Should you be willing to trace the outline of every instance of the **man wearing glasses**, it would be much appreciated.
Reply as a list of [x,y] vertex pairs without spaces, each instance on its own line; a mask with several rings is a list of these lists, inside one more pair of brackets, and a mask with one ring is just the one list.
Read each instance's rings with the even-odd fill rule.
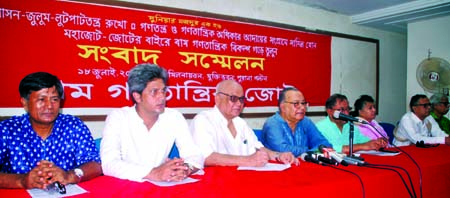
[[420,143],[422,140],[424,144],[450,144],[450,140],[447,134],[439,128],[439,126],[434,119],[430,115],[431,108],[431,104],[429,100],[426,95],[418,94],[412,97],[409,105],[411,111],[407,113],[402,117],[398,126],[394,133],[395,137],[392,143],[397,146],[406,146],[412,144]]
[[[334,112],[337,111],[348,115],[351,110],[348,100],[346,96],[341,94],[334,94],[328,98],[325,105],[327,114],[326,118],[318,122],[316,125],[319,130],[333,146],[334,149],[338,152],[349,153],[349,142],[350,124],[346,121],[337,119],[333,117]],[[365,136],[359,131],[358,127],[354,127],[353,152],[364,150],[377,150],[381,148],[386,147],[387,142],[380,138],[372,140]]]
[[314,123],[309,118],[305,116],[309,104],[305,99],[302,93],[296,87],[287,87],[282,90],[279,95],[278,104],[279,111],[265,121],[262,131],[262,142],[266,147],[275,151],[284,152],[290,151],[297,157],[306,152],[311,151],[317,151],[320,145],[331,148],[332,146],[316,127]]
[[445,133],[450,134],[450,120],[446,117],[444,116],[448,113],[449,109],[449,101],[447,96],[443,94],[437,93],[439,94],[434,94],[430,97],[430,101],[432,104],[432,109],[430,114],[435,120],[439,125],[439,126]]
[[245,100],[244,92],[242,86],[237,82],[233,80],[226,80],[221,82],[216,86],[215,105],[213,109],[204,111],[197,114],[193,119],[190,126],[193,137],[205,157],[205,166],[214,166],[218,165],[227,166],[255,166],[253,167],[264,166],[270,160],[276,160],[286,164],[295,163],[299,161],[289,152],[284,152],[280,153],[267,149],[258,140],[252,129],[247,125],[246,121],[239,116],[243,109]]

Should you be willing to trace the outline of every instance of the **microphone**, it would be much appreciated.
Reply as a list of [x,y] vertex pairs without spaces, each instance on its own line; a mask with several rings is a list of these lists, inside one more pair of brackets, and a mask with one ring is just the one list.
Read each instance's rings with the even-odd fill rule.
[[327,147],[323,146],[325,145],[321,145],[320,144],[319,149],[322,153],[327,152],[332,159],[336,160],[336,161],[344,166],[348,166],[348,163],[337,153],[333,151],[329,151],[328,152]]
[[324,163],[337,166],[339,163],[335,160],[334,160],[321,156],[322,155],[318,155],[317,158],[319,161]]
[[340,155],[335,152],[328,152],[328,153],[332,159],[336,160],[339,163],[345,166],[348,166],[348,164]]
[[334,111],[333,116],[334,118],[346,121],[356,122],[364,124],[370,124],[367,121],[353,117],[349,115],[344,114],[339,111],[335,110],[337,111]]
[[365,165],[368,164],[364,161],[350,157],[345,156],[344,159],[346,161],[351,164],[359,166]]
[[322,164],[323,163],[313,157],[312,156],[310,153],[304,153],[300,155],[300,158],[304,161],[310,162],[318,164]]

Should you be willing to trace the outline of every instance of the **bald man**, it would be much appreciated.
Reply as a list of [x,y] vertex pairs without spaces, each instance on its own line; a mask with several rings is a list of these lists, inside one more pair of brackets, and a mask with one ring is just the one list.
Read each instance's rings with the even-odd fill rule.
[[291,152],[276,152],[265,148],[257,138],[253,131],[247,124],[244,119],[238,117],[243,110],[245,99],[243,87],[237,82],[233,80],[226,80],[217,84],[215,96],[215,105],[213,109],[204,111],[197,114],[191,122],[190,128],[195,142],[200,148],[205,158],[205,166],[214,166],[218,165],[225,166],[264,166],[270,160],[276,160],[285,163],[298,163],[298,161]]

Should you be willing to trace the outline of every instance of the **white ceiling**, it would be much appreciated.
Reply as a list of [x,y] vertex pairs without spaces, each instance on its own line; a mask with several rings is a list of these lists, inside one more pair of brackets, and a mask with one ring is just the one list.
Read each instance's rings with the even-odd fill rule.
[[384,30],[402,33],[407,33],[407,23],[415,21],[434,18],[443,16],[450,15],[450,0],[281,0],[301,5],[325,10],[350,16],[353,23],[372,27]]

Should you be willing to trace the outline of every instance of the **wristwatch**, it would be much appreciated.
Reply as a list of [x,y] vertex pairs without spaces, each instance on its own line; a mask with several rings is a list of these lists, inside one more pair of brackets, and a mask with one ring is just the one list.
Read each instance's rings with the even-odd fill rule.
[[80,181],[81,179],[84,175],[84,174],[83,170],[79,168],[75,168],[74,171],[75,175],[79,178]]

